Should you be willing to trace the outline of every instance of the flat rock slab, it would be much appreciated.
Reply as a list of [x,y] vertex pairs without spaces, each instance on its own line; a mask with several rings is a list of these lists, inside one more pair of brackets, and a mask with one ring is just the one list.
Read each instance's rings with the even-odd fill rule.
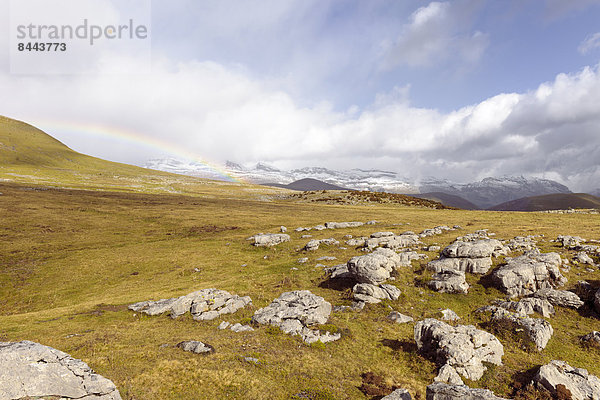
[[359,283],[354,286],[352,290],[354,300],[369,303],[378,303],[382,300],[397,300],[402,292],[395,286],[388,284],[373,285],[366,283]]
[[543,288],[534,293],[532,297],[546,300],[553,305],[558,306],[573,308],[577,309],[581,307],[584,303],[579,297],[578,295],[572,292],[564,290],[558,290],[551,288]]
[[412,398],[408,390],[404,389],[397,389],[388,395],[381,398],[381,400],[412,400]]
[[252,245],[259,247],[271,247],[281,243],[286,242],[290,240],[290,235],[283,233],[268,233],[264,234],[256,234],[247,239],[252,241]]
[[594,375],[590,375],[586,369],[572,367],[564,361],[553,360],[548,364],[541,366],[533,380],[548,390],[555,396],[557,395],[557,386],[560,384],[564,385],[570,392],[573,400],[595,400],[600,399],[600,379]]
[[479,380],[487,368],[482,363],[487,362],[500,366],[504,353],[503,347],[496,337],[489,333],[478,329],[471,325],[459,325],[455,327],[435,319],[426,319],[416,323],[414,330],[414,336],[417,346],[420,351],[433,357],[438,364],[442,366],[447,365],[452,368],[460,375],[471,380]]
[[399,324],[413,322],[414,318],[407,315],[401,314],[402,313],[396,311],[392,311],[387,317],[389,320]]
[[225,314],[233,313],[251,303],[251,298],[247,296],[241,297],[237,295],[233,295],[226,291],[213,288],[208,289],[203,289],[177,298],[163,299],[156,301],[145,301],[133,304],[129,306],[130,310],[153,316],[169,312],[173,319],[184,314],[190,312],[195,320],[211,320]]
[[75,359],[63,352],[47,346],[28,341],[20,342],[0,342],[0,399],[12,400],[16,399],[48,397],[53,396],[68,399],[101,400],[122,400],[119,392],[113,382],[93,372],[85,362]]
[[322,332],[316,329],[311,329],[311,325],[326,324],[332,309],[331,304],[319,296],[313,294],[307,290],[297,290],[299,291],[286,292],[267,306],[256,311],[253,317],[253,321],[260,324],[269,324],[279,327],[284,333],[301,336],[304,342],[309,343],[320,341],[324,343],[336,340],[342,336],[338,333],[334,334],[327,332]]
[[428,287],[435,291],[442,293],[461,293],[465,294],[468,293],[469,286],[466,280],[464,272],[456,270],[442,270],[432,276],[432,280],[428,283]]

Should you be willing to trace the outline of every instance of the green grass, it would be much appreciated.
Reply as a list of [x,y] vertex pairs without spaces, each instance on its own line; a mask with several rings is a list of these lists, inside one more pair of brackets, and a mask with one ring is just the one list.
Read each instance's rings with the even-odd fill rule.
[[[333,313],[324,330],[343,332],[342,340],[324,345],[308,346],[274,328],[259,327],[253,332],[239,333],[216,329],[222,319],[196,323],[189,315],[174,320],[166,316],[150,317],[127,310],[128,303],[178,296],[200,289],[214,287],[253,298],[253,306],[222,318],[230,322],[248,323],[257,308],[264,307],[286,290],[308,289],[336,305],[350,305],[348,288],[328,283],[322,269],[315,267],[317,257],[326,255],[338,257],[326,265],[341,263],[363,252],[326,245],[311,254],[301,250],[308,240],[292,228],[321,224],[328,221],[381,221],[375,226],[308,232],[317,238],[370,235],[373,231],[419,231],[439,225],[461,225],[464,229],[424,239],[425,244],[447,245],[459,235],[487,227],[505,240],[518,235],[543,234],[546,239],[539,244],[546,251],[561,251],[566,258],[573,255],[548,241],[562,233],[598,239],[600,215],[523,213],[448,210],[403,206],[394,198],[350,199],[346,193],[291,196],[284,190],[208,181],[111,163],[75,153],[29,125],[6,119],[0,119],[0,341],[32,340],[59,349],[87,362],[94,370],[115,382],[124,399],[287,399],[300,394],[317,399],[342,398],[357,399],[368,398],[359,390],[365,371],[382,377],[385,387],[405,387],[418,399],[424,399],[425,388],[436,375],[436,365],[416,352],[412,324],[394,324],[385,319],[391,308],[419,319],[440,316],[439,311],[449,307],[462,317],[461,323],[480,325],[483,321],[472,311],[503,295],[495,289],[483,286],[479,276],[469,275],[469,295],[438,294],[426,288],[431,273],[423,270],[425,260],[399,270],[393,283],[403,290],[399,300],[368,306],[361,312]],[[556,333],[542,353],[523,350],[512,336],[500,337],[505,347],[504,365],[491,368],[480,381],[468,384],[491,389],[501,396],[510,398],[513,382],[526,376],[525,372],[556,358],[600,375],[600,353],[580,346],[579,337],[599,327],[596,317],[557,307],[557,315],[550,320]],[[291,241],[270,249],[253,248],[245,238],[259,232],[276,232],[281,224],[290,228]],[[217,351],[206,357],[184,352],[173,345],[189,339],[206,341]],[[568,274],[568,288],[582,279],[598,282],[600,274],[575,265]],[[260,365],[244,361],[244,357],[258,358]],[[301,256],[311,259],[305,264],[296,263]],[[438,254],[426,253],[431,260]]]
[[[468,295],[437,294],[418,284],[429,279],[420,262],[398,272],[395,283],[403,292],[398,301],[369,306],[362,313],[346,312],[333,314],[327,328],[346,332],[342,340],[322,346],[305,346],[298,339],[261,326],[252,334],[217,330],[220,321],[196,322],[190,318],[148,317],[128,311],[125,306],[134,302],[182,295],[202,288],[215,287],[252,298],[255,306],[222,318],[231,322],[247,322],[256,308],[263,307],[286,290],[308,289],[335,304],[350,304],[346,291],[324,285],[325,277],[322,270],[314,267],[316,258],[329,254],[339,259],[325,264],[334,265],[360,253],[356,250],[324,246],[310,255],[300,249],[309,239],[300,239],[301,233],[291,232],[292,241],[271,249],[253,248],[245,238],[257,232],[276,231],[279,226],[310,226],[328,221],[379,220],[380,225],[311,233],[317,238],[366,235],[379,230],[418,231],[441,224],[462,224],[463,230],[425,239],[425,243],[445,245],[462,233],[487,227],[501,238],[540,232],[550,239],[559,234],[576,234],[592,239],[600,222],[600,216],[508,213],[409,208],[391,204],[331,205],[297,203],[286,200],[267,202],[247,198],[205,197],[201,196],[41,189],[30,185],[0,184],[0,236],[0,323],[2,340],[32,340],[55,347],[85,361],[99,373],[113,380],[127,399],[260,398],[284,399],[306,390],[342,398],[366,398],[360,391],[361,373],[370,371],[384,377],[390,386],[403,386],[424,398],[424,388],[435,377],[436,365],[415,352],[412,324],[394,325],[385,319],[391,308],[418,318],[439,317],[439,310],[450,307],[462,317],[462,323],[480,323],[473,310],[503,295],[495,289],[482,287],[477,276],[467,277],[472,287]],[[543,353],[521,351],[517,343],[505,338],[504,366],[495,368],[472,386],[486,386],[507,397],[514,374],[557,358],[600,375],[600,356],[581,347],[577,337],[597,328],[597,319],[582,317],[572,310],[559,309],[552,321],[556,333]],[[215,347],[216,354],[204,358],[163,345],[188,339],[204,340]],[[598,275],[575,265],[568,275],[570,286],[580,279],[598,279]],[[259,366],[239,360],[242,356],[257,356],[263,362]],[[543,242],[544,250],[560,250],[553,243]],[[308,255],[308,264],[297,264],[297,259]]]

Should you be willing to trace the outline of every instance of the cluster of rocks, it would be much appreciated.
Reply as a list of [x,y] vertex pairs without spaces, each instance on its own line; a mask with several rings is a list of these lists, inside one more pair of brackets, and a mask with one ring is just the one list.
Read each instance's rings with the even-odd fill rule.
[[537,240],[535,240],[541,236],[539,235],[530,235],[528,236],[517,236],[507,242],[506,245],[511,251],[529,251],[537,249]]
[[436,381],[453,384],[462,384],[461,376],[470,380],[479,380],[487,368],[482,364],[485,362],[500,366],[504,352],[502,344],[490,333],[477,329],[471,325],[459,325],[455,327],[435,319],[426,319],[416,323],[414,330],[414,338],[419,350],[434,359],[441,367]]
[[328,229],[335,229],[352,228],[359,227],[365,225],[373,225],[378,222],[373,220],[372,221],[362,222],[352,221],[354,222],[327,222],[321,225],[317,225],[313,227],[299,227],[294,230],[297,232],[308,231],[312,230],[316,230],[318,231]]
[[416,247],[421,244],[419,236],[412,232],[408,231],[398,235],[393,232],[376,232],[367,237],[352,238],[346,241],[347,246],[359,247],[366,251],[371,251],[376,248],[381,247],[388,248],[394,250],[398,250]]
[[600,379],[594,375],[590,375],[586,369],[580,368],[575,368],[563,361],[553,360],[548,364],[541,366],[534,378],[534,382],[549,391],[554,396],[558,398],[557,387],[562,384],[571,394],[572,400],[587,400],[600,399]]
[[562,275],[559,268],[562,262],[560,255],[556,253],[541,253],[538,251],[530,251],[521,256],[506,259],[506,263],[502,265],[492,274],[492,278],[498,288],[507,294],[512,297],[522,296],[526,296],[534,293],[541,289],[550,288],[554,288],[564,285],[567,280]]
[[255,235],[254,235],[247,239],[248,240],[252,241],[252,245],[259,247],[271,247],[284,242],[288,242],[290,239],[290,235],[283,233],[260,233]]
[[397,253],[390,249],[383,248],[379,248],[371,253],[364,255],[351,258],[347,263],[348,276],[355,280],[358,283],[353,287],[354,299],[361,302],[372,303],[377,303],[384,299],[397,300],[401,292],[397,287],[384,283],[390,279],[394,270],[401,267],[410,266],[411,259],[414,259],[416,253],[412,254],[408,253]]
[[233,313],[253,302],[249,296],[241,297],[237,295],[233,295],[226,291],[212,288],[197,291],[181,297],[167,299],[163,299],[156,301],[144,301],[133,304],[129,306],[130,310],[143,313],[151,316],[163,314],[168,312],[172,318],[176,318],[188,312],[190,312],[194,320],[211,320],[225,314]]
[[89,367],[86,363],[56,349],[29,341],[19,342],[0,342],[0,399],[20,399],[54,397],[65,399],[102,400],[121,400],[120,394],[113,382],[95,373]]
[[600,245],[584,244],[590,242],[598,242],[596,241],[589,241],[585,239],[578,236],[563,235],[559,235],[556,240],[556,241],[561,243],[562,246],[568,249],[590,254],[600,255]]
[[299,290],[284,293],[267,306],[256,311],[252,319],[255,323],[272,325],[280,328],[286,334],[298,335],[302,338],[304,342],[309,344],[319,341],[323,343],[329,342],[337,340],[342,336],[338,333],[322,332],[317,329],[312,329],[312,325],[326,324],[330,315],[332,308],[330,303],[326,301],[321,297],[313,294],[307,290]]
[[448,231],[453,231],[462,228],[458,225],[455,225],[455,226],[451,228],[447,226],[443,225],[444,226],[436,226],[436,227],[423,230],[419,235],[422,238],[428,237],[436,235],[440,235]]
[[221,330],[228,329],[232,331],[237,333],[240,332],[250,332],[255,330],[249,325],[243,325],[239,323],[232,324],[226,321],[223,321],[217,328]]
[[304,246],[304,250],[309,251],[314,251],[318,250],[320,245],[335,245],[335,246],[339,245],[339,241],[333,238],[328,238],[324,239],[315,239],[311,240]]

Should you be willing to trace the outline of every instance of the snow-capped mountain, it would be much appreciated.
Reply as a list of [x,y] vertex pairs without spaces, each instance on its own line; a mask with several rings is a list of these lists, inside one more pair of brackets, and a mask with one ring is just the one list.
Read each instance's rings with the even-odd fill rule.
[[244,181],[258,184],[273,183],[285,185],[301,179],[312,178],[334,185],[350,189],[404,193],[420,193],[441,192],[461,197],[484,209],[505,202],[525,197],[557,193],[572,193],[567,187],[555,181],[539,178],[517,177],[485,178],[478,182],[466,183],[459,183],[433,178],[424,179],[418,185],[394,172],[374,169],[356,169],[340,171],[321,167],[307,167],[285,171],[261,162],[250,168],[231,161],[216,169],[201,163],[168,158],[169,159],[154,159],[147,162],[143,167],[170,172],[218,180],[223,178],[223,172]]
[[477,182],[462,184],[453,183],[446,180],[439,180],[432,178],[423,180],[419,188],[422,193],[433,192],[442,192],[459,196],[473,203],[482,208],[488,208],[501,203],[525,197],[557,193],[571,193],[568,187],[552,180],[519,176],[517,177],[485,178]]
[[[282,170],[264,163],[260,162],[251,168],[246,168],[239,164],[228,160],[220,169],[230,175],[248,182],[260,184],[268,183],[287,184],[305,178],[317,179],[334,185],[351,189],[377,191],[383,191],[403,193],[418,193],[417,188],[406,179],[391,171],[356,169],[340,171],[319,167],[307,167],[288,171]],[[142,167],[158,170],[212,179],[224,179],[213,169],[201,163],[167,158],[149,160]]]

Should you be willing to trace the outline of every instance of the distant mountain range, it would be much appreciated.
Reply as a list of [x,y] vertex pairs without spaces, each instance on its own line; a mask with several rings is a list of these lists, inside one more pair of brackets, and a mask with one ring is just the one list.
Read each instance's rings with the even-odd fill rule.
[[[557,182],[547,179],[519,176],[489,177],[477,182],[459,183],[433,178],[427,178],[418,183],[391,171],[372,169],[356,169],[340,171],[319,167],[308,167],[286,171],[260,162],[250,169],[229,160],[223,168],[228,174],[251,183],[264,184],[296,190],[339,190],[343,188],[357,190],[382,191],[394,193],[411,194],[423,198],[439,201],[446,205],[466,209],[487,209],[511,201],[528,197],[550,194],[571,194],[569,188]],[[213,179],[223,178],[211,168],[201,163],[189,162],[170,158],[149,160],[143,167],[164,171]]]
[[557,210],[563,210],[571,208],[589,209],[596,208],[600,208],[600,198],[589,194],[577,193],[570,193],[566,194],[560,193],[558,194],[552,194],[522,198],[503,203],[490,208],[490,210],[503,211],[534,211]]

